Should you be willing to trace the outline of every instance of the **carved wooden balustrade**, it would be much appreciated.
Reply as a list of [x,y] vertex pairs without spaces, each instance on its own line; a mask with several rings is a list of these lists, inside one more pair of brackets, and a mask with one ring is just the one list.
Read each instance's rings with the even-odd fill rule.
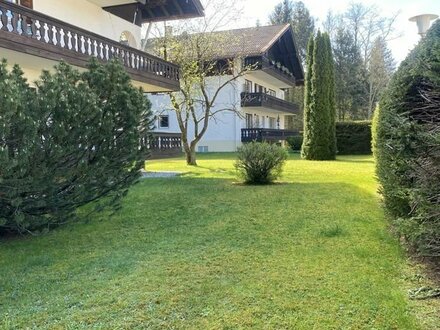
[[179,67],[149,54],[86,30],[80,28],[27,8],[0,0],[0,47],[56,61],[63,60],[70,64],[82,67],[86,67],[90,59],[94,57],[104,62],[116,57],[120,59],[133,80],[143,82],[153,86],[158,86],[158,90],[179,90]]

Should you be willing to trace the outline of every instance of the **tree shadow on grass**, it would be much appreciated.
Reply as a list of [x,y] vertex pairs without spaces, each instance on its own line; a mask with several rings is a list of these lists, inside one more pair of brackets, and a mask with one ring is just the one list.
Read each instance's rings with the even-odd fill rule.
[[[394,269],[394,264],[400,261],[395,241],[387,231],[376,198],[356,186],[343,183],[288,183],[264,186],[232,185],[231,180],[187,177],[145,180],[133,187],[123,202],[123,209],[110,219],[96,213],[88,224],[78,223],[59,228],[48,235],[27,240],[19,239],[2,244],[0,252],[0,277],[5,281],[0,296],[0,301],[8,301],[4,308],[18,319],[34,320],[50,313],[55,323],[65,318],[69,308],[57,308],[54,301],[61,304],[67,291],[71,301],[80,301],[85,306],[90,305],[101,295],[109,298],[99,303],[112,310],[112,320],[125,320],[131,316],[122,309],[114,309],[112,301],[123,292],[125,297],[131,297],[134,308],[139,305],[135,293],[141,291],[153,296],[161,297],[161,312],[150,311],[151,322],[158,322],[177,308],[190,317],[196,314],[188,312],[191,307],[195,312],[205,307],[207,300],[214,310],[220,309],[226,318],[234,315],[221,304],[225,289],[223,281],[236,284],[227,288],[233,304],[245,310],[249,300],[264,311],[268,308],[266,304],[268,294],[292,301],[287,283],[296,283],[304,276],[305,285],[302,289],[319,297],[321,293],[314,287],[319,283],[325,286],[339,266],[330,260],[341,260],[350,269],[365,267],[382,281],[388,281],[380,269]],[[375,292],[362,289],[363,282],[354,276],[351,282],[352,288],[367,296],[367,301],[359,303],[358,309],[370,308],[367,302],[375,300]],[[41,296],[45,297],[44,308],[36,309],[32,306]],[[11,299],[17,287],[16,278],[20,278],[20,299]],[[169,304],[175,292],[169,288],[186,288],[179,291],[179,300]],[[332,269],[320,272],[318,263],[326,260]],[[87,310],[76,309],[76,317],[87,318]],[[264,323],[264,313],[255,315],[256,320]],[[335,298],[343,300],[349,298],[334,291]],[[331,308],[322,312],[330,317]],[[272,281],[262,281],[263,274]],[[310,274],[300,272],[310,268]],[[305,309],[310,317],[314,314]]]

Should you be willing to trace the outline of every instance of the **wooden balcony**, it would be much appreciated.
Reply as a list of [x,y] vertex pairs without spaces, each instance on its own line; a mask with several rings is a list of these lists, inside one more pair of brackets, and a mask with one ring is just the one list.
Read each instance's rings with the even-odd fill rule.
[[182,139],[180,133],[169,133],[153,132],[151,138],[144,141],[143,142],[151,152],[150,159],[156,159],[173,157],[177,157],[183,154],[182,149]]
[[278,67],[278,65],[267,58],[263,56],[254,56],[245,58],[244,63],[245,66],[252,67],[256,70],[260,70],[266,73],[280,81],[286,85],[285,87],[292,87],[296,85],[301,85],[302,83],[301,81],[297,81],[294,75],[285,68],[281,67],[282,66]]
[[242,92],[241,95],[241,107],[260,107],[287,113],[298,114],[299,112],[299,107],[295,104],[278,98],[264,93],[250,93]]
[[109,39],[27,8],[0,0],[0,47],[24,54],[55,61],[63,60],[69,64],[84,68],[92,56],[104,62],[116,57],[120,59],[133,81],[138,82],[140,86],[148,86],[145,91],[177,91],[179,87],[179,67],[159,58]]
[[295,136],[299,134],[299,132],[291,130],[276,129],[256,128],[247,128],[241,130],[241,140],[243,143],[250,142],[270,142],[281,141],[285,140],[289,137]]

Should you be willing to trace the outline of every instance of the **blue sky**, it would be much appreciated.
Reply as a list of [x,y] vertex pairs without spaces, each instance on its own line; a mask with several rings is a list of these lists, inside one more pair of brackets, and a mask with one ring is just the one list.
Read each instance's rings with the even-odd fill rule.
[[[440,0],[362,0],[361,2],[367,5],[373,5],[377,6],[384,16],[390,16],[394,13],[400,11],[400,14],[396,23],[396,28],[402,35],[400,38],[390,41],[390,47],[396,60],[399,62],[405,58],[408,53],[419,40],[416,24],[408,21],[410,17],[421,14],[430,13],[440,15]],[[243,0],[244,10],[244,18],[238,25],[242,27],[254,25],[258,18],[263,25],[268,22],[267,17],[274,7],[281,0]],[[324,20],[329,8],[336,12],[344,11],[352,0],[303,0],[312,15],[318,19],[318,23]]]

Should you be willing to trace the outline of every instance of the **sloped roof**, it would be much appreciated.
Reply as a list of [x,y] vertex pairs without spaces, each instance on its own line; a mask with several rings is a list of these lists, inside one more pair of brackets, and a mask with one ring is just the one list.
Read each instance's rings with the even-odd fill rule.
[[225,36],[222,47],[217,47],[217,56],[222,57],[251,56],[255,56],[263,54],[290,28],[290,24],[284,24],[282,25],[278,25],[254,27],[237,29],[225,31],[214,32],[211,34],[220,34]]
[[[292,29],[289,23],[280,25],[275,25],[245,28],[205,33],[187,34],[178,35],[174,38],[189,38],[204,43],[214,43],[215,47],[206,46],[209,50],[206,55],[213,59],[221,59],[243,57],[242,58],[263,56],[282,63],[294,74],[297,81],[301,82],[304,78],[304,73],[295,42]],[[147,40],[146,50],[154,53],[156,46],[161,44],[163,38],[155,38]],[[210,50],[214,53],[209,54]]]

